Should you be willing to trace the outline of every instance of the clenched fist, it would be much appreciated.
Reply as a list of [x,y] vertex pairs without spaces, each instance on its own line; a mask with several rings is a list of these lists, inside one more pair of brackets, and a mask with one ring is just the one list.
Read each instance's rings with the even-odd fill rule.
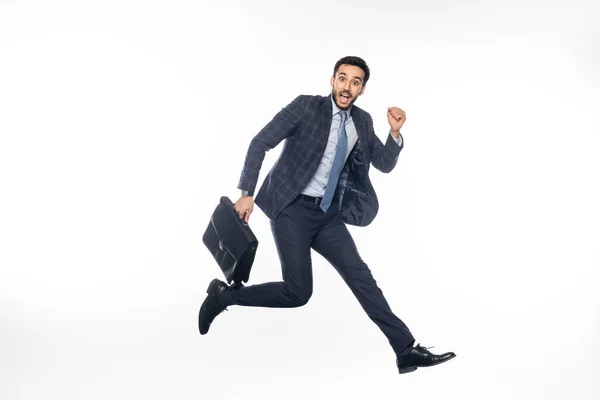
[[388,121],[392,131],[392,135],[397,138],[399,136],[399,132],[401,128],[406,120],[406,113],[401,109],[397,107],[389,107],[387,111],[387,115]]

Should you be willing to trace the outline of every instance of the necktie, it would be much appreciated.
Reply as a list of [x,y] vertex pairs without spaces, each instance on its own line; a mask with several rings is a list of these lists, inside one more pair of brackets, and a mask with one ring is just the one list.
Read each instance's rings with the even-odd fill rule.
[[341,120],[340,127],[338,131],[338,138],[337,149],[334,158],[327,184],[326,189],[320,204],[321,209],[326,212],[330,206],[336,189],[340,173],[345,162],[345,158],[347,149],[347,140],[345,126],[346,116],[346,112],[341,111]]

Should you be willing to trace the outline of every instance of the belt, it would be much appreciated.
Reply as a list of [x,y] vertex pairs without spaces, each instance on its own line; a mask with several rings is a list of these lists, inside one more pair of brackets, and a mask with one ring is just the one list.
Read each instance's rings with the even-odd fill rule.
[[322,199],[321,197],[317,197],[309,196],[304,194],[300,194],[299,197],[301,199],[305,201],[308,201],[314,204],[320,204]]

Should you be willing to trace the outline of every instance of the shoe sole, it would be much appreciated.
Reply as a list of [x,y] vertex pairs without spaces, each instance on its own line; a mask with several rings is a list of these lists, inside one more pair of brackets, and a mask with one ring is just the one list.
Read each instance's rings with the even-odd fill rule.
[[418,367],[409,367],[405,368],[399,369],[399,374],[401,374],[413,372],[418,369],[416,368]]
[[[217,284],[218,286],[219,280],[217,279],[213,279],[209,285],[206,291],[208,295],[204,302],[203,303],[200,309],[201,313],[202,307],[211,295],[212,296],[213,289]],[[204,332],[201,330],[200,325],[200,313],[199,314],[198,321],[199,327],[199,331],[201,335],[205,335],[208,331],[210,327],[210,325],[208,326],[206,331]]]
[[399,374],[409,373],[414,371],[418,368],[426,368],[436,366],[446,362],[457,356],[455,354],[450,357],[442,361],[435,364],[418,366],[418,367],[412,366],[414,367],[408,367],[399,369]]

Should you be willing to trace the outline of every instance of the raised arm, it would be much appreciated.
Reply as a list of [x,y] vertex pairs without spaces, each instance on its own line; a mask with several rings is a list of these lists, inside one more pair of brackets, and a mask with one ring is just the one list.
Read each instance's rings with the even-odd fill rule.
[[403,139],[400,133],[400,129],[406,120],[406,116],[404,111],[396,107],[389,107],[387,113],[388,121],[390,125],[390,132],[387,137],[385,145],[382,142],[374,133],[372,120],[369,116],[369,128],[372,140],[370,148],[372,165],[379,170],[385,173],[390,172],[395,166],[397,162],[399,154],[404,144]]

